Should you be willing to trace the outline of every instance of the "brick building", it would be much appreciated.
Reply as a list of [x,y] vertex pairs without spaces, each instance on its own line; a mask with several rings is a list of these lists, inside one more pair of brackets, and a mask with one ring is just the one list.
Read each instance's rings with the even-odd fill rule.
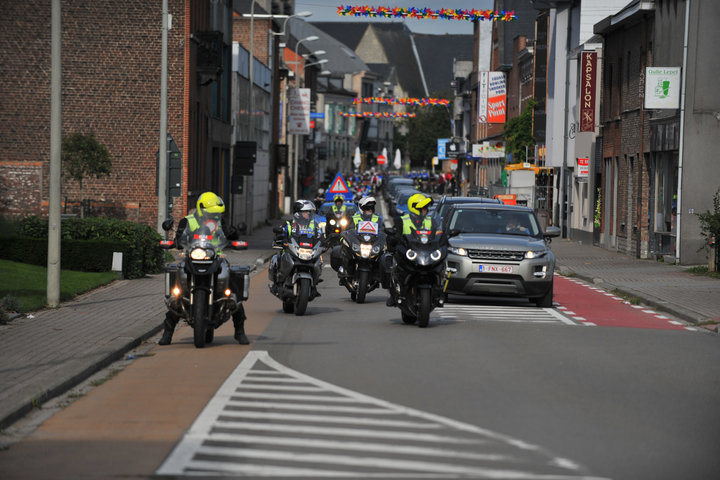
[[[112,158],[112,173],[108,178],[84,180],[82,193],[75,181],[63,180],[61,190],[64,213],[78,213],[77,203],[81,197],[92,200],[92,209],[106,214],[153,225],[157,224],[156,156],[159,146],[162,11],[160,3],[149,3],[141,0],[81,2],[64,0],[61,4],[62,18],[62,135],[93,133],[109,150]],[[230,58],[231,2],[169,0],[169,12],[172,16],[172,26],[168,33],[168,130],[182,153],[182,194],[175,201],[173,212],[176,218],[183,215],[201,191],[214,189],[219,185],[215,159],[230,155],[229,81],[220,71],[227,71]],[[0,206],[0,214],[46,214],[48,210],[50,143],[50,76],[51,0],[12,1],[0,0],[3,15],[0,21],[2,80],[0,88],[0,190],[3,200]]]

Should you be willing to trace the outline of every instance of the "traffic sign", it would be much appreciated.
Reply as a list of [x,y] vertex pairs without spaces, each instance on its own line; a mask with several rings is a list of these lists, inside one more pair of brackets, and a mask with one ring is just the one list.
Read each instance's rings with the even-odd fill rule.
[[348,186],[346,182],[340,173],[338,173],[333,181],[331,182],[330,187],[326,192],[326,200],[333,201],[337,195],[341,195],[347,201],[352,201],[353,195]]
[[381,155],[378,156],[376,160],[378,165],[383,165],[385,164],[387,159],[386,158],[385,156],[381,154]]

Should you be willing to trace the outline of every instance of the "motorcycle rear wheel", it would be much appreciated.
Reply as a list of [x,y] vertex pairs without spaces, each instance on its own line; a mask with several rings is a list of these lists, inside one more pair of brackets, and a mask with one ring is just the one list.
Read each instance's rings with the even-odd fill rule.
[[295,302],[295,315],[300,316],[304,315],[306,311],[310,293],[310,279],[306,278],[299,278],[298,283],[297,294]]
[[194,322],[193,326],[194,334],[194,344],[196,348],[204,348],[206,340],[206,315],[208,303],[208,292],[200,289],[194,293],[193,314]]
[[419,294],[418,323],[419,328],[426,328],[429,323],[429,319],[431,308],[431,290],[427,288],[423,288],[419,290]]
[[358,274],[357,295],[356,300],[358,304],[364,303],[368,287],[368,271],[359,271]]

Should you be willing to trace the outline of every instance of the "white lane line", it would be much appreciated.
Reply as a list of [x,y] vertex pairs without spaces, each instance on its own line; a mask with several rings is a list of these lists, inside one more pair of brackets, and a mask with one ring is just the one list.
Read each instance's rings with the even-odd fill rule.
[[209,441],[228,443],[245,443],[301,447],[306,448],[320,448],[324,449],[378,452],[386,454],[394,454],[447,457],[487,461],[503,461],[518,460],[506,455],[487,453],[475,453],[443,448],[434,448],[417,445],[405,445],[394,443],[372,443],[348,441],[313,439],[301,437],[276,436],[272,437],[246,434],[236,435],[214,433],[207,437]]
[[265,399],[275,400],[280,399],[286,400],[303,401],[331,402],[334,403],[356,403],[355,399],[345,397],[313,395],[295,395],[263,393],[258,393],[242,392],[243,391],[233,393],[233,398],[242,398]]
[[650,314],[655,314],[656,312],[652,310],[642,310],[642,312]]
[[244,423],[240,420],[260,419],[304,422],[311,422],[315,424],[332,423],[351,425],[378,426],[385,426],[397,428],[422,429],[439,429],[441,426],[436,423],[424,423],[384,419],[373,419],[366,417],[350,417],[323,415],[293,414],[272,412],[255,412],[251,411],[235,412],[231,412],[225,411],[220,414],[218,421],[224,425],[239,423]]
[[340,464],[345,466],[382,468],[462,475],[475,475],[487,478],[543,478],[538,475],[518,470],[509,470],[497,468],[489,468],[462,466],[449,463],[427,462],[412,460],[396,460],[379,457],[362,457],[343,455],[318,454],[268,450],[250,449],[235,449],[216,447],[203,447],[198,453],[208,455],[216,455],[226,457],[233,457],[277,460],[289,462],[302,462]]
[[238,421],[226,426],[219,427],[215,423],[215,430],[220,427],[224,431],[237,431],[241,433],[247,431],[280,432],[287,432],[299,434],[310,434],[330,436],[369,438],[398,439],[421,442],[442,442],[458,444],[484,444],[481,440],[443,435],[405,431],[372,430],[368,429],[302,426],[291,424],[273,424],[246,422]]
[[353,413],[371,415],[395,415],[395,413],[384,409],[380,409],[369,407],[349,407],[318,404],[305,404],[291,403],[269,402],[235,401],[231,401],[226,404],[231,407],[244,408],[251,408],[277,410],[314,411],[338,413]]
[[243,384],[243,390],[272,390],[277,391],[310,392],[323,392],[324,390],[318,387],[314,386],[300,386],[278,385],[263,384],[251,383]]
[[[544,308],[543,310],[557,318],[559,320],[568,325],[577,325],[576,323],[569,319],[552,308]],[[569,312],[565,312],[563,313],[567,313]]]

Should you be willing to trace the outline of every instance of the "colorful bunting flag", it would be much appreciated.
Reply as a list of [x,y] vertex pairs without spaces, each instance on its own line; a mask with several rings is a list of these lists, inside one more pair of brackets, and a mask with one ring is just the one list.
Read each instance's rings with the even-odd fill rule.
[[514,11],[509,11],[466,9],[438,9],[407,7],[383,7],[361,6],[349,6],[340,5],[337,10],[339,16],[348,16],[376,18],[396,18],[457,20],[476,21],[484,20],[491,21],[512,21],[517,19]]

